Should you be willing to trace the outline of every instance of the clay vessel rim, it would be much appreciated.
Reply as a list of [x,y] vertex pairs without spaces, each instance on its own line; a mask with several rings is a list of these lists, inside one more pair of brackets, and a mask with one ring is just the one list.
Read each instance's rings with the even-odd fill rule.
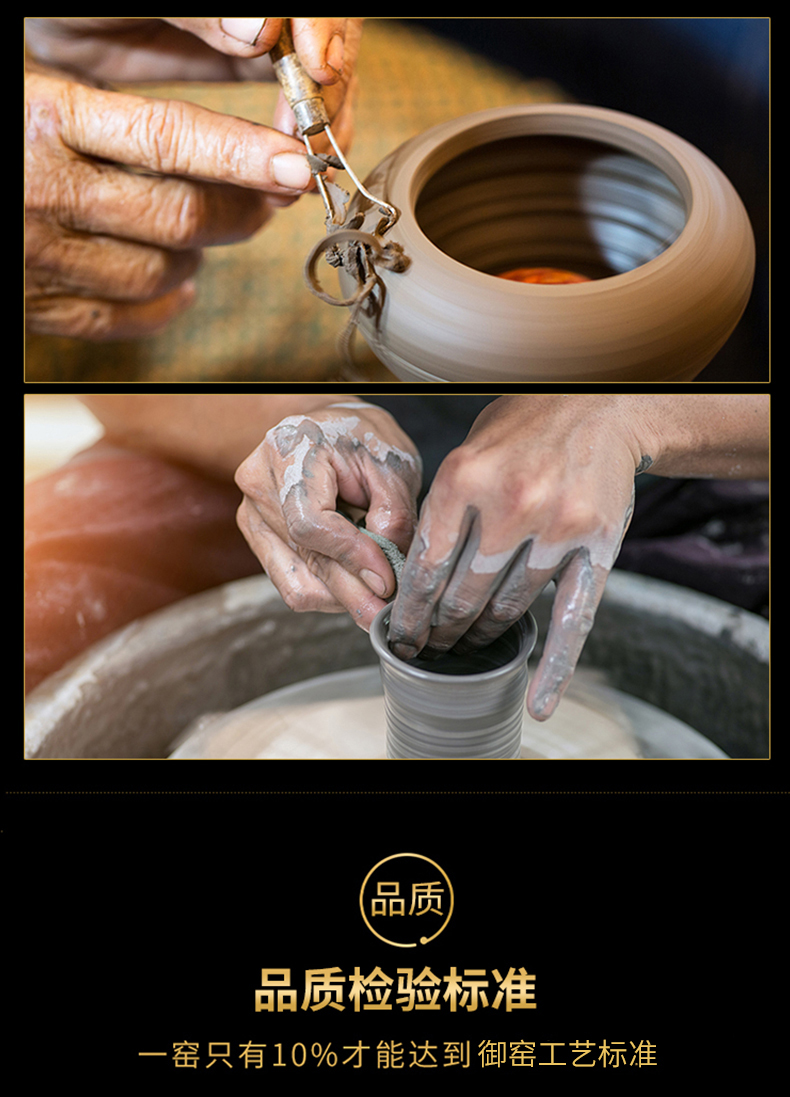
[[[432,260],[451,273],[490,289],[492,278],[497,284],[495,292],[547,297],[588,296],[659,274],[667,264],[674,263],[678,252],[692,244],[710,214],[694,202],[694,191],[700,175],[700,157],[708,170],[720,171],[706,155],[670,130],[625,112],[582,104],[529,104],[493,108],[468,114],[450,122],[441,123],[408,140],[391,155],[392,165],[399,161],[387,198],[402,211],[396,227],[407,254],[412,250],[430,254]],[[660,254],[631,269],[581,283],[559,285],[511,282],[453,259],[426,236],[416,217],[417,200],[427,183],[446,165],[469,150],[509,138],[529,135],[575,137],[596,142],[641,159],[661,171],[678,190],[686,206],[686,222],[677,237]],[[520,119],[534,120],[534,127],[513,132],[498,131],[496,123],[517,125]],[[584,127],[595,121],[606,127],[606,134],[590,133]],[[437,146],[435,139],[439,134],[443,138]]]
[[370,629],[370,638],[376,654],[388,664],[392,669],[413,679],[450,684],[489,682],[509,673],[514,665],[529,658],[537,640],[537,622],[528,610],[521,619],[525,623],[526,633],[523,645],[513,658],[497,668],[473,674],[451,675],[432,672],[412,666],[395,656],[389,649],[386,638],[385,627],[391,613],[392,605],[386,605],[375,617]]

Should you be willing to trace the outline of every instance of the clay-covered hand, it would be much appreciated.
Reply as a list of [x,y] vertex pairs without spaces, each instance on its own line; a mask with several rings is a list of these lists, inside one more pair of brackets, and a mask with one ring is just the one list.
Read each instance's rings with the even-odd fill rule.
[[364,511],[366,528],[396,544],[405,554],[417,523],[416,502],[421,483],[421,460],[413,443],[386,411],[353,399],[346,399],[309,414],[288,416],[269,431],[263,441],[239,469],[235,479],[245,495],[237,518],[243,534],[287,604],[295,611],[348,612],[365,631],[396,588],[394,574],[381,548],[338,511],[339,507]]
[[571,677],[632,514],[635,471],[640,461],[627,419],[619,413],[615,397],[519,395],[499,398],[480,415],[464,444],[449,455],[441,466],[425,503],[392,612],[389,638],[396,654],[405,660],[420,652],[467,651],[491,642],[524,613],[552,578],[556,583],[552,620],[541,661],[528,689],[528,709],[535,719],[550,717]]

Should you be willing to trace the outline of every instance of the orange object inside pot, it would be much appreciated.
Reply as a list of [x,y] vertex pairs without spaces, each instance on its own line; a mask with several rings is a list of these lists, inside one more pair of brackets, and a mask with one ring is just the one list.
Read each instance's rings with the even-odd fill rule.
[[545,267],[536,267],[534,268],[520,268],[502,273],[498,277],[510,280],[527,283],[556,284],[577,283],[591,281],[588,277],[569,271],[557,268]]

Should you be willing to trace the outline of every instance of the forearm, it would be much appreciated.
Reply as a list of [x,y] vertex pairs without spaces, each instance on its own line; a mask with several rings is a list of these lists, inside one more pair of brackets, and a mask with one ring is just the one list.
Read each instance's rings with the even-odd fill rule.
[[668,395],[649,394],[642,396],[623,395],[615,398],[624,402],[622,411],[633,434],[635,447],[639,450],[640,470],[668,477],[755,479],[769,477],[769,439],[770,417],[769,396],[758,394],[716,394]]
[[217,478],[232,479],[238,467],[260,443],[268,431],[286,416],[311,412],[338,401],[355,402],[357,397],[344,393],[312,394],[143,394],[95,394],[80,396],[81,400],[102,423],[108,438],[120,445],[155,453],[172,460],[190,464]]
[[609,438],[615,438],[624,444],[635,471],[680,478],[763,479],[769,476],[770,397],[766,394],[650,394],[641,395],[621,394],[518,395],[501,397],[481,414],[471,432],[468,442],[486,444],[486,425],[493,420],[495,439],[504,423],[515,438],[525,423],[533,434],[537,423],[552,438],[577,451],[590,450],[610,445]]

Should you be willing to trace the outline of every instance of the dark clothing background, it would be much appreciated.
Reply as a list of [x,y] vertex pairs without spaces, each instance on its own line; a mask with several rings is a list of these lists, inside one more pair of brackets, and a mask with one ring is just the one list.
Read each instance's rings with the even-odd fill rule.
[[414,441],[423,459],[423,497],[426,493],[442,460],[450,451],[463,443],[476,417],[488,404],[497,399],[497,394],[483,395],[424,395],[365,395],[364,399],[389,411]]
[[633,518],[616,563],[616,568],[648,575],[694,589],[767,617],[769,600],[769,481],[747,480],[690,480],[640,476],[636,478],[637,494]]
[[[236,526],[239,489],[206,477],[197,470],[101,441],[60,468],[27,485],[25,522],[26,560],[26,687],[28,691],[94,642],[131,621],[189,595],[260,571],[260,565]],[[768,613],[768,483],[757,481],[668,480],[640,475],[634,517],[616,566],[682,584],[761,614]],[[462,442],[478,413],[497,396],[404,396],[364,397],[390,411],[418,445],[425,462],[424,492],[445,454]]]

